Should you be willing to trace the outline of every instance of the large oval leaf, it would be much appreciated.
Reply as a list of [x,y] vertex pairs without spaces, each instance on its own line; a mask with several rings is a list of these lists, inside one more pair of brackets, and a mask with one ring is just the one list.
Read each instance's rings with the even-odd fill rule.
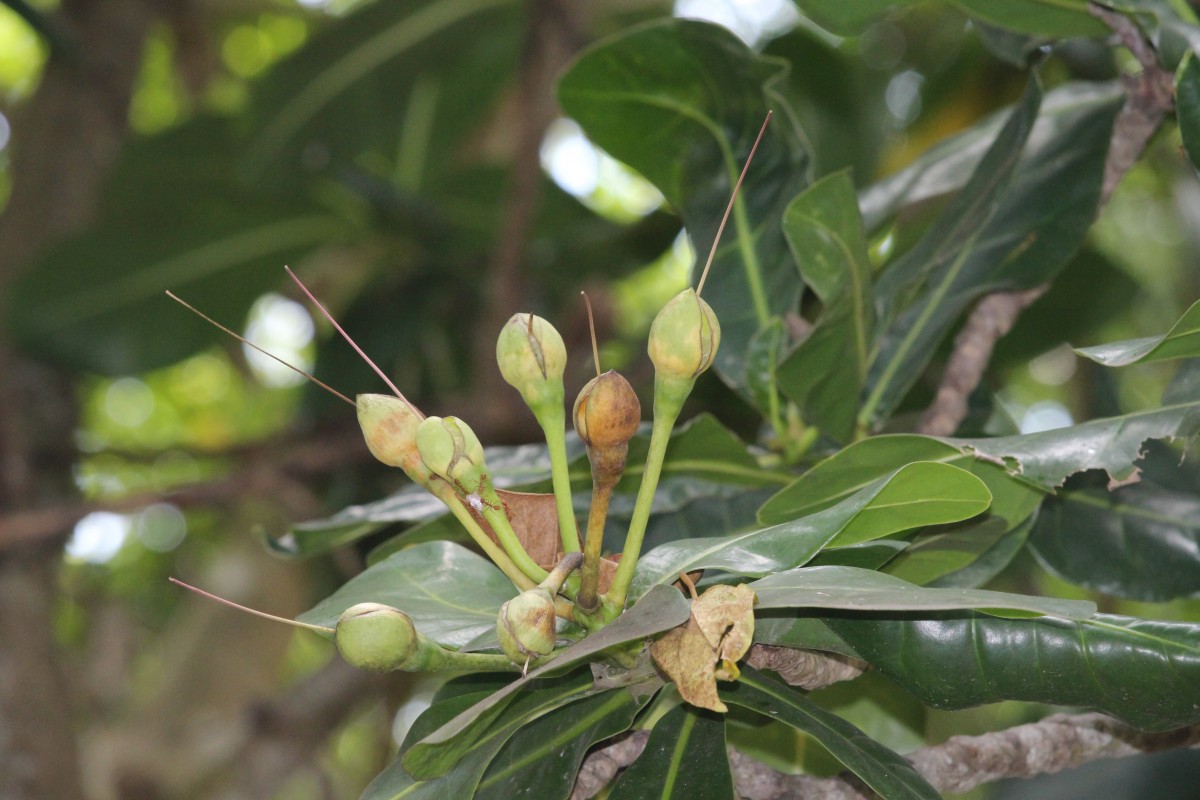
[[955,614],[935,619],[825,619],[826,624],[861,656],[923,701],[936,708],[957,709],[1008,699],[1087,707],[1107,713],[1145,730],[1166,730],[1200,722],[1200,625],[1146,621],[1105,615],[1077,621],[1050,618],[1000,619],[974,614]]
[[[759,56],[724,28],[701,22],[675,19],[641,27],[600,43],[584,53],[561,79],[558,93],[561,105],[599,146],[644,174],[680,212],[698,252],[707,251],[739,172],[769,107],[779,109],[784,102],[771,88],[786,72],[786,64]],[[704,294],[721,321],[722,342],[714,363],[724,378],[736,386],[746,388],[746,356],[753,336],[773,318],[795,308],[802,286],[786,247],[779,223],[785,206],[806,184],[808,156],[788,114],[780,113],[766,132],[740,192],[725,241],[714,262]]]
[[756,608],[765,610],[775,608],[825,608],[855,611],[894,611],[979,609],[1001,615],[1027,616],[1027,612],[1079,619],[1090,617],[1097,609],[1093,603],[974,589],[922,587],[877,571],[845,566],[823,566],[802,568],[777,573],[748,584],[758,595]]
[[715,569],[740,575],[759,576],[805,564],[828,544],[851,545],[915,527],[956,521],[976,515],[986,509],[992,497],[983,483],[969,472],[944,464],[920,462],[905,466],[865,488],[835,506],[812,515],[763,529],[731,536],[681,540],[660,546],[640,558],[630,592],[634,597],[654,586],[672,583],[679,573],[700,569]]
[[342,586],[338,591],[298,618],[301,622],[332,627],[345,609],[360,602],[382,603],[400,609],[410,616],[421,634],[446,647],[459,648],[481,635],[494,630],[500,605],[516,594],[511,582],[489,561],[459,545],[449,542],[428,542],[402,551],[369,568]]

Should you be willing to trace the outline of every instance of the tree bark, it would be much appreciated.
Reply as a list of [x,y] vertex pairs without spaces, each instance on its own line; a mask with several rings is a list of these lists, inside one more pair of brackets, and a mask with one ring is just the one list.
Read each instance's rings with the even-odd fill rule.
[[[100,188],[126,137],[129,101],[152,11],[144,0],[64,0],[57,22],[69,46],[52,52],[35,96],[14,116],[10,169],[14,187],[0,225],[0,306],[14,282],[48,244],[84,227],[94,216]],[[70,800],[83,797],[69,697],[54,638],[53,616],[64,531],[56,538],[0,553],[0,761],[0,796],[13,800],[52,798]],[[69,474],[39,474],[37,452],[70,446],[75,425],[72,388],[66,380],[25,358],[0,334],[0,494],[0,506],[14,511],[63,502],[73,496]]]

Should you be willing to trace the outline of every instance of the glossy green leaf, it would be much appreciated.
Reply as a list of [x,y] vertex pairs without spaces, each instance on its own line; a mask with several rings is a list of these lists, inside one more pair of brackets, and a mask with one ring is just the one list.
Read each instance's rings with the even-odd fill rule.
[[1086,707],[1107,713],[1145,730],[1166,730],[1200,722],[1200,624],[1146,621],[1105,615],[1078,621],[1049,618],[999,619],[977,614],[952,614],[930,619],[825,619],[826,624],[879,670],[927,704],[938,709],[959,709],[1008,699]]
[[984,586],[1001,573],[1011,563],[1027,542],[1039,512],[1035,512],[1027,519],[1006,532],[990,547],[953,571],[939,575],[931,580],[928,585],[934,587],[947,587],[976,588]]
[[651,587],[672,583],[680,573],[700,569],[715,569],[746,576],[759,576],[804,564],[823,548],[831,544],[851,545],[914,527],[961,520],[985,510],[991,496],[980,480],[966,471],[942,464],[920,462],[905,466],[871,484],[831,508],[777,525],[732,536],[679,540],[655,548],[640,558],[631,588],[631,596],[637,596]]
[[1200,596],[1200,496],[1166,490],[1145,482],[1111,491],[1087,488],[1065,491],[1045,503],[1030,541],[1031,549],[1045,567],[1067,581],[1115,596],[1158,602],[1184,597]]
[[1196,398],[1200,398],[1200,358],[1186,360],[1179,368],[1165,390],[1161,401],[1164,406],[1174,405],[1187,402]]
[[874,334],[875,313],[871,288],[872,270],[854,188],[847,171],[823,178],[789,203],[784,218],[784,233],[803,277],[822,303],[824,309],[814,328],[778,368],[779,388],[800,407],[805,422],[840,440],[847,440],[853,432],[859,393],[864,383]]
[[1111,124],[1119,105],[1115,102],[1080,117],[1049,146],[1021,157],[1038,113],[1042,91],[1034,81],[964,188],[914,247],[889,266],[876,282],[876,302],[886,310],[868,380],[868,393],[859,416],[860,425],[874,427],[888,417],[918,378],[941,341],[970,304],[984,294],[1000,290],[1029,289],[1051,278],[1066,264],[1083,239],[1096,213]]
[[[368,788],[361,800],[443,800],[472,797],[488,767],[514,735],[553,713],[561,720],[578,706],[577,702],[596,699],[590,675],[583,670],[572,676],[536,684],[489,717],[490,725],[483,731],[469,751],[458,754],[452,769],[424,781],[406,771],[403,756],[392,763]],[[603,693],[601,707],[610,705],[613,713],[619,713],[624,703],[634,701],[628,689]],[[588,706],[588,714],[595,713],[595,706]],[[406,752],[411,753],[418,745],[411,745]],[[428,729],[429,725],[422,725],[422,732]]]
[[733,781],[725,742],[725,721],[723,715],[685,705],[677,705],[656,722],[642,754],[622,773],[608,796],[608,800],[729,800],[734,797]]
[[767,501],[759,511],[759,521],[764,524],[777,524],[821,511],[842,501],[905,465],[918,461],[948,464],[969,471],[983,482],[992,496],[990,514],[1001,517],[1013,526],[1028,517],[1044,497],[1044,490],[1009,473],[1001,465],[980,460],[941,440],[917,435],[899,434],[872,437],[852,444],[819,463]]
[[755,642],[799,649],[808,649],[827,652],[861,660],[861,656],[847,643],[830,629],[821,618],[811,616],[806,608],[798,612],[782,609],[756,610]]
[[[524,796],[547,800],[566,800],[573,790],[579,767],[592,744],[627,730],[632,723],[635,715],[653,696],[653,692],[634,692],[627,688],[597,694],[548,713],[517,731],[491,762],[474,795],[475,800],[504,800]],[[452,795],[442,795],[442,800]]]
[[[861,191],[859,197],[860,207],[867,230],[874,231],[901,209],[945,195],[962,187],[983,157],[1007,118],[1007,112],[998,112],[987,117],[970,129],[940,141],[903,169]],[[1079,81],[1065,84],[1047,92],[1026,146],[1027,159],[1043,149],[1055,146],[1064,132],[1074,129],[1081,117],[1088,117],[1118,101],[1124,96],[1118,83],[1105,84]]]
[[789,344],[789,335],[786,324],[780,317],[774,316],[752,337],[748,347],[746,361],[746,372],[747,390],[751,399],[768,420],[779,416],[781,404],[778,370],[781,359]]
[[1111,32],[1109,28],[1087,12],[1088,0],[952,0],[953,4],[959,7],[968,14],[989,24],[1014,31],[1051,37],[1104,36]]
[[807,183],[808,154],[773,85],[787,72],[785,63],[761,57],[722,27],[691,20],[674,19],[640,27],[601,42],[584,52],[561,78],[558,94],[562,107],[599,146],[644,174],[680,212],[698,253],[707,252],[740,170],[769,108],[779,111],[764,136],[742,188],[703,293],[721,320],[722,338],[715,364],[725,379],[737,387],[746,388],[746,355],[752,338],[772,318],[794,309],[802,287],[788,253],[780,226],[783,208]]
[[[919,585],[930,585],[972,565],[999,544],[1003,538],[1015,533],[1003,518],[990,516],[918,536],[906,550],[882,568],[885,573]],[[1016,550],[1009,550],[1009,556],[1014,555]]]
[[[950,0],[951,4],[959,7],[966,13],[984,22],[1011,30],[1054,37],[1101,36],[1108,32],[1107,28],[1088,14],[1086,0]],[[889,10],[903,8],[914,4],[917,0],[858,0],[854,2],[839,2],[835,0],[796,0],[804,13],[832,32],[847,36],[857,35],[874,19]]]
[[1180,134],[1185,151],[1194,167],[1200,168],[1200,64],[1193,53],[1189,52],[1177,69],[1175,76],[1176,112]]
[[964,452],[1005,466],[1009,473],[1050,488],[1058,487],[1071,475],[1090,469],[1104,469],[1115,482],[1125,481],[1134,475],[1144,441],[1155,439],[1187,439],[1200,432],[1200,398],[1191,398],[1159,409],[1091,421],[1071,426],[1038,433],[982,439],[944,439]]
[[1200,301],[1196,301],[1165,335],[1142,338],[1083,348],[1075,348],[1076,353],[1108,367],[1118,367],[1132,364],[1200,356]]
[[459,648],[484,633],[494,630],[500,605],[516,593],[510,581],[490,562],[459,545],[449,542],[428,542],[399,552],[366,570],[342,586],[338,591],[298,618],[301,622],[332,627],[345,609],[360,602],[377,602],[400,609],[411,617],[418,631],[430,639],[450,648]]
[[899,755],[866,735],[852,724],[815,704],[799,692],[748,667],[743,667],[741,676],[735,684],[720,686],[720,695],[727,703],[741,706],[791,726],[811,736],[881,796],[890,800],[910,799],[937,800],[941,797],[908,762]]
[[758,595],[757,609],[786,608],[823,608],[853,611],[895,611],[981,609],[993,614],[1027,616],[1025,612],[1083,619],[1096,613],[1095,603],[974,589],[922,587],[877,571],[841,566],[805,567],[776,573],[748,584]]
[[678,590],[671,587],[656,587],[607,627],[590,635],[561,653],[558,657],[459,714],[415,745],[405,756],[404,767],[419,778],[433,778],[449,770],[462,754],[470,749],[494,714],[494,709],[504,703],[527,684],[544,676],[556,674],[593,659],[599,653],[611,647],[640,640],[684,623],[690,614],[690,605]]
[[[331,167],[346,169],[370,149],[396,161],[393,176],[398,184],[416,189],[424,172],[438,169],[480,120],[479,109],[487,106],[516,67],[521,15],[512,0],[422,0],[418,2],[364,4],[328,24],[297,51],[279,63],[255,85],[242,169],[250,180],[282,183]],[[453,50],[455,59],[439,57]]]

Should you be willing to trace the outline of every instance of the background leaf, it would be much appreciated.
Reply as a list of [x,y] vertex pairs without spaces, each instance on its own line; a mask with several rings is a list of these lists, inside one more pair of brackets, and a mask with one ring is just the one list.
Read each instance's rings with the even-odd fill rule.
[[853,431],[857,407],[855,401],[864,383],[874,334],[874,306],[871,291],[871,267],[853,185],[846,171],[819,180],[789,204],[784,216],[784,232],[801,274],[823,304],[823,313],[811,332],[779,366],[779,387],[799,405],[806,423],[817,427],[835,439],[847,440]]
[[1132,364],[1200,356],[1200,301],[1196,301],[1164,336],[1149,337],[1083,348],[1076,348],[1074,352],[1105,366],[1118,367]]
[[[699,255],[707,250],[744,160],[769,109],[780,102],[772,86],[785,74],[782,62],[761,58],[726,30],[706,23],[678,19],[646,25],[587,49],[560,80],[558,95],[564,110],[579,123],[594,142],[647,177],[680,212]],[[739,195],[726,238],[714,262],[704,296],[720,318],[723,338],[714,364],[728,383],[746,389],[746,355],[754,335],[774,317],[794,308],[802,288],[785,246],[779,222],[785,206],[806,183],[808,158],[800,136],[785,115],[779,115],[766,132]]]

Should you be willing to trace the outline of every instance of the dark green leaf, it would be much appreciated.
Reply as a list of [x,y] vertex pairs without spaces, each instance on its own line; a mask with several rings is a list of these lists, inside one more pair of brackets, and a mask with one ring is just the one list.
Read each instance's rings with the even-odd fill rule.
[[[971,566],[1000,543],[1002,539],[1015,533],[1004,518],[991,515],[917,537],[907,549],[886,565],[883,572],[919,585],[933,585],[938,581]],[[1017,538],[1024,542],[1033,518],[1020,525],[1025,527],[1024,536],[1017,532]],[[1015,550],[1008,549],[1009,556],[1015,554]]]
[[[1000,112],[988,117],[967,131],[942,140],[904,169],[864,189],[860,194],[860,206],[867,230],[874,231],[902,208],[944,195],[963,186],[987,151],[1006,119],[1006,113]],[[1120,85],[1074,82],[1056,88],[1046,94],[1037,120],[1026,144],[1026,159],[1043,149],[1054,147],[1064,132],[1074,129],[1081,117],[1089,117],[1124,97]]]
[[417,777],[436,777],[452,767],[461,755],[469,750],[493,715],[495,709],[527,684],[545,675],[556,674],[591,659],[610,647],[640,640],[681,624],[686,621],[690,613],[690,605],[677,590],[671,587],[656,587],[608,626],[567,649],[551,662],[533,671],[461,713],[412,748],[405,757],[404,766]]
[[876,301],[887,310],[868,379],[869,391],[858,419],[863,426],[876,426],[893,411],[919,376],[943,338],[970,303],[988,292],[1031,288],[1053,277],[1066,264],[1083,239],[1095,215],[1112,120],[1119,106],[1115,102],[1082,116],[1051,145],[1021,159],[1040,104],[1041,91],[1034,81],[965,187],[920,241],[885,271],[876,284]]
[[1076,348],[1074,352],[1105,366],[1118,367],[1132,364],[1200,356],[1200,301],[1196,301],[1164,336],[1149,337],[1084,348]]
[[1029,516],[1044,496],[1044,490],[1009,473],[1000,465],[980,460],[941,440],[917,435],[901,434],[873,437],[854,443],[821,462],[770,499],[759,511],[759,521],[764,524],[775,524],[809,515],[833,506],[906,464],[921,461],[949,464],[971,472],[984,483],[992,496],[990,514],[1004,518],[1012,526]]
[[512,0],[424,0],[420,2],[363,4],[323,29],[256,84],[243,168],[250,180],[285,184],[312,172],[353,168],[370,149],[385,158],[395,184],[416,190],[426,174],[442,172],[481,118],[479,109],[487,107],[515,67],[520,36],[520,13]]
[[727,703],[741,706],[789,725],[812,736],[837,759],[883,797],[892,800],[903,798],[937,800],[941,796],[901,756],[865,735],[862,731],[835,714],[821,708],[795,690],[748,667],[743,667],[740,679],[731,686],[720,686],[720,695]]
[[725,740],[725,721],[722,715],[680,704],[673,708],[655,723],[644,751],[633,764],[624,771],[608,796],[609,800],[728,800],[734,797],[734,789]]
[[795,0],[804,14],[823,27],[836,34],[844,36],[852,36],[860,34],[872,20],[893,8],[898,8],[911,4],[915,0],[862,0],[853,3],[841,2],[837,0]]
[[891,611],[979,609],[995,614],[1027,616],[1026,612],[1072,618],[1087,618],[1096,612],[1095,604],[1085,601],[1073,601],[975,589],[921,587],[877,571],[842,566],[800,567],[776,573],[748,584],[758,595],[757,609],[786,608],[821,608],[854,611]]
[[494,630],[500,606],[516,593],[510,581],[490,562],[459,545],[449,542],[428,542],[399,552],[361,573],[342,586],[338,591],[298,618],[307,623],[332,627],[345,609],[360,602],[382,603],[402,610],[412,618],[419,632],[430,639],[450,648],[459,648],[482,634]]
[[970,15],[990,24],[1018,32],[1054,37],[1103,36],[1110,32],[1107,27],[1087,12],[1088,0],[951,0]]
[[[634,692],[626,687],[598,694],[546,714],[517,731],[492,761],[474,796],[478,800],[507,800],[524,796],[547,800],[565,800],[571,794],[579,767],[591,745],[628,729],[637,713],[652,696],[653,692]],[[442,795],[441,800],[447,800],[452,795]]]
[[1107,713],[1145,730],[1166,730],[1200,722],[1200,625],[1158,622],[1103,615],[1088,620],[1074,621],[1050,618],[998,619],[977,614],[953,614],[931,619],[826,619],[826,623],[864,658],[924,702],[939,709],[959,709],[1008,699],[1087,707]]
[[163,295],[168,289],[233,328],[239,328],[252,301],[286,279],[281,266],[322,245],[346,237],[348,224],[314,208],[301,209],[247,202],[228,207],[224,214],[180,219],[175,226],[132,230],[125,224],[99,227],[52,248],[15,287],[8,318],[14,332],[30,351],[79,369],[113,375],[141,372],[172,364],[214,343],[214,330]]
[[915,527],[964,519],[985,510],[991,496],[980,480],[966,471],[943,464],[920,462],[905,466],[870,485],[831,508],[775,526],[732,536],[681,540],[657,547],[640,558],[630,592],[634,597],[654,586],[672,583],[679,573],[700,569],[716,569],[740,575],[758,576],[804,564],[829,543],[849,545]]
[[[506,706],[501,707],[488,717],[490,724],[468,752],[458,753],[451,769],[423,781],[406,771],[403,756],[397,759],[373,781],[364,794],[362,800],[443,800],[472,797],[488,766],[514,734],[548,714],[567,711],[576,707],[575,702],[593,695],[591,676],[583,670],[570,677],[539,682]],[[630,696],[629,690],[622,689],[602,696],[614,699],[619,692]],[[401,751],[410,752],[421,745],[415,744]],[[450,708],[460,708],[462,704],[456,700]],[[423,724],[420,732],[426,732],[431,725]],[[623,701],[614,703],[613,710],[618,710]],[[415,737],[411,735],[406,740],[406,746]],[[478,698],[478,694],[469,694],[470,699]],[[445,714],[439,713],[437,719],[443,718]],[[442,704],[431,707],[430,712]]]
[[[563,107],[598,145],[644,174],[681,213],[699,253],[708,249],[740,170],[768,110],[783,103],[772,87],[786,72],[784,63],[760,57],[724,28],[695,21],[675,19],[635,29],[588,49],[561,78],[558,95]],[[779,225],[784,207],[806,184],[808,156],[787,114],[780,112],[765,134],[741,190],[724,243],[713,264],[704,295],[721,320],[722,340],[715,364],[728,382],[746,388],[746,354],[753,336],[773,318],[794,308],[802,287],[790,261]]]
[[788,205],[784,218],[784,230],[789,246],[805,280],[823,304],[824,311],[810,334],[779,367],[779,387],[800,406],[805,422],[844,442],[853,432],[859,394],[864,382],[874,334],[875,313],[871,287],[871,269],[854,187],[847,172],[840,172],[818,181]]
[[1177,372],[1165,390],[1161,401],[1164,406],[1185,403],[1196,398],[1200,398],[1200,358],[1188,360],[1181,364]]
[[1067,581],[1113,595],[1147,601],[1161,601],[1200,595],[1200,500],[1195,495],[1169,491],[1144,482],[1111,492],[1088,488],[1065,491],[1045,502],[1029,544],[1044,566]]

